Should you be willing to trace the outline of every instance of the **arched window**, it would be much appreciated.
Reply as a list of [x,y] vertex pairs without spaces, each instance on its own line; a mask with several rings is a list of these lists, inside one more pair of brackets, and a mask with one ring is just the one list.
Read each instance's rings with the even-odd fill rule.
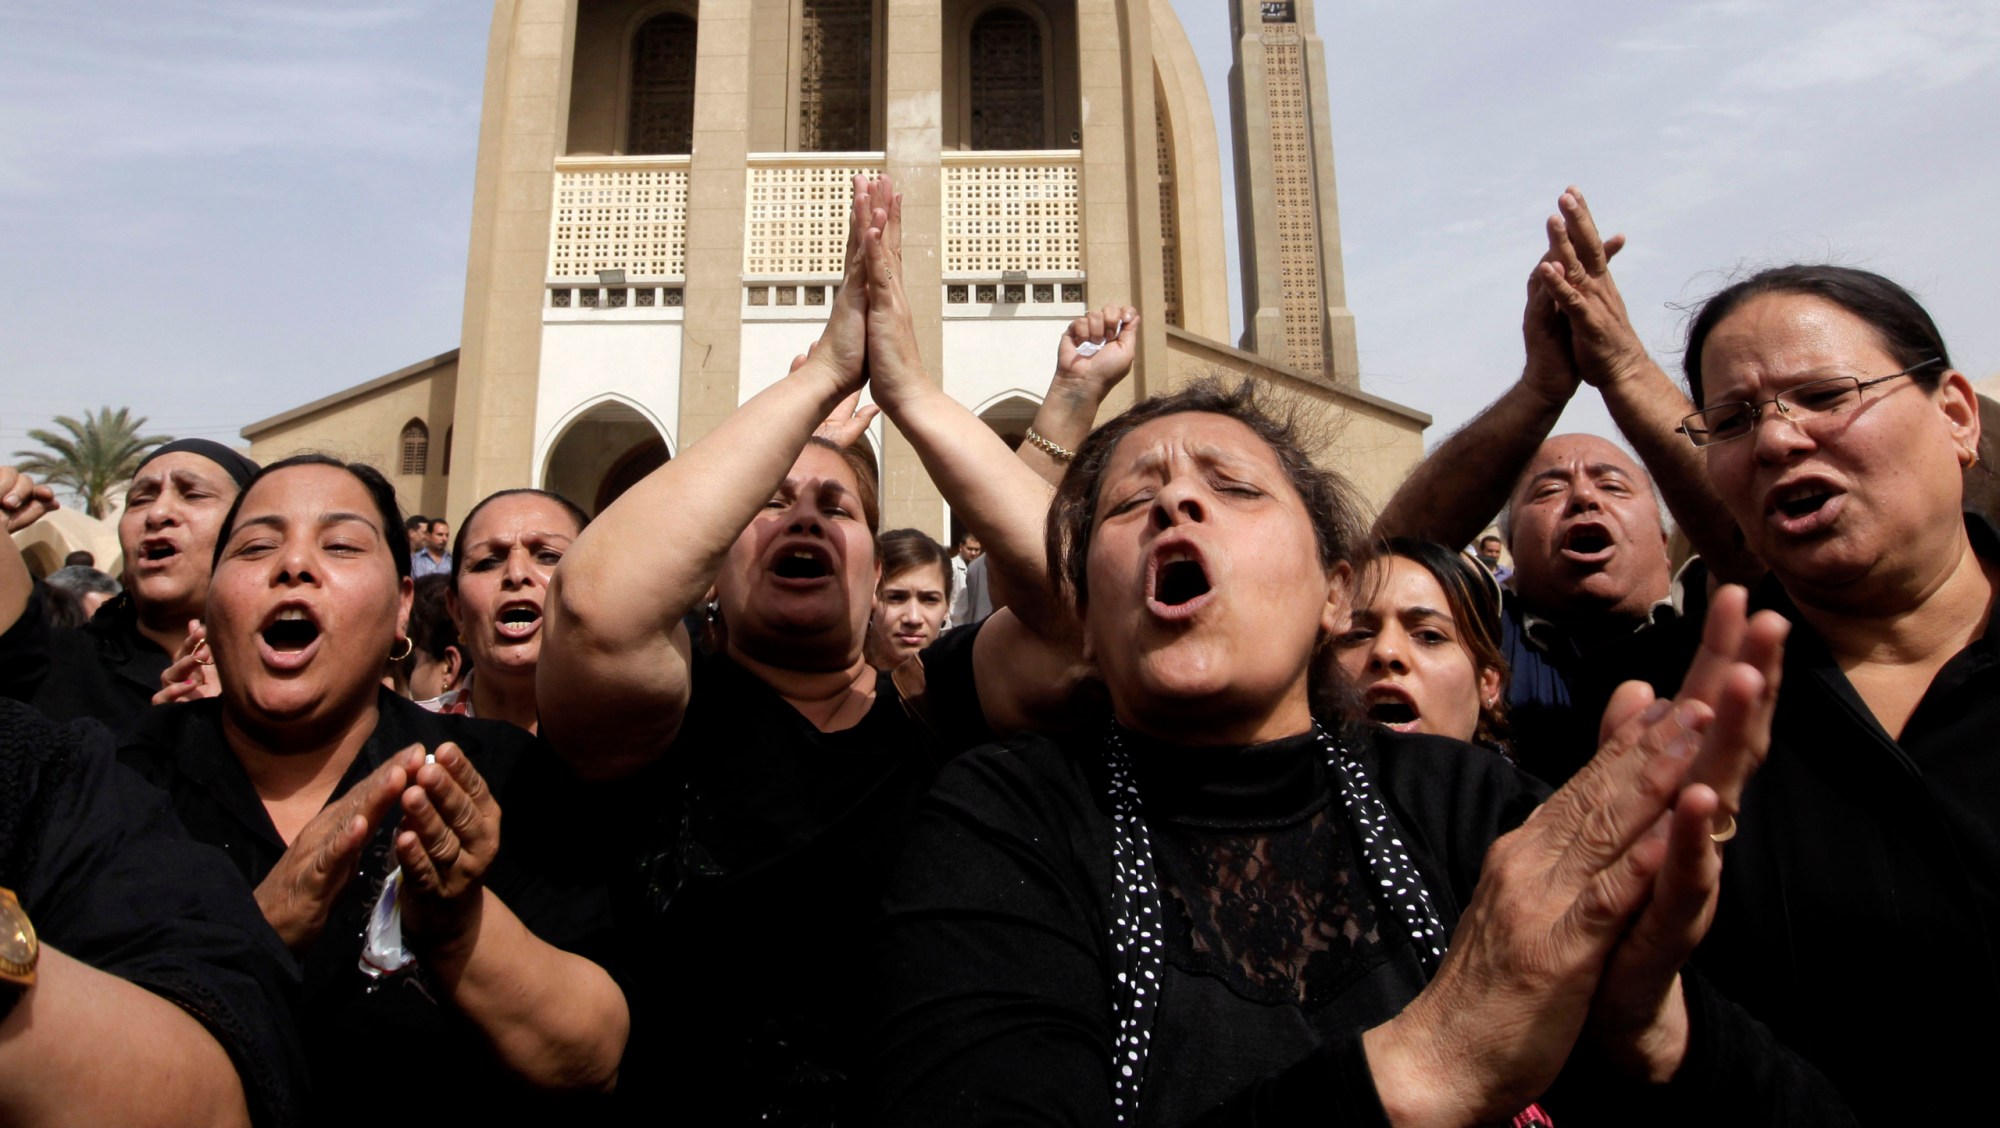
[[969,61],[971,148],[978,150],[1028,150],[1049,148],[1042,28],[1033,17],[1017,8],[996,7],[978,18],[970,30]]
[[426,474],[429,437],[428,429],[421,420],[413,419],[402,430],[400,446],[400,474],[421,476]]
[[871,150],[874,0],[802,0],[799,89],[799,149],[820,152]]
[[640,26],[633,38],[630,93],[626,152],[630,154],[686,154],[691,152],[696,48],[696,22],[684,14],[668,12],[653,17]]

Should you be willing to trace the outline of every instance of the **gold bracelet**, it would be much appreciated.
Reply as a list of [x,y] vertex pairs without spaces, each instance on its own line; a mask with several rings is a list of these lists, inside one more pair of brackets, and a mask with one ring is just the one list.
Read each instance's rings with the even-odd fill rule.
[[1061,446],[1041,435],[1030,426],[1025,432],[1025,440],[1048,455],[1058,463],[1068,463],[1074,459],[1076,453]]

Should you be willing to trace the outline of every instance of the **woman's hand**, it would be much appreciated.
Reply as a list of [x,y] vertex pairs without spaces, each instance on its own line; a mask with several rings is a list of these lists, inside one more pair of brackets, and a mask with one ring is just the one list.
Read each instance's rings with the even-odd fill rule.
[[[1610,958],[1591,1009],[1589,1039],[1619,1069],[1642,1082],[1663,1083],[1671,1079],[1685,1056],[1689,1028],[1678,974],[1713,921],[1722,867],[1722,849],[1712,836],[1730,831],[1747,781],[1766,756],[1782,668],[1782,646],[1790,624],[1770,611],[1745,620],[1747,594],[1741,586],[1727,585],[1713,596],[1702,648],[1691,665],[1682,691],[1716,702],[1716,720],[1679,796],[1653,833],[1665,840],[1665,854],[1646,906]],[[1618,709],[1644,708],[1648,694],[1636,689],[1605,712],[1606,730],[1621,722]],[[1750,678],[1743,665],[1754,667],[1759,676]]]
[[205,626],[198,620],[190,620],[186,638],[177,651],[171,664],[161,675],[161,688],[150,700],[155,705],[169,704],[217,696],[220,692],[220,685],[205,637]]
[[451,944],[476,932],[484,877],[497,854],[500,838],[501,809],[480,775],[456,744],[440,744],[432,761],[416,768],[401,798],[405,825],[396,835],[395,852],[404,872],[404,927],[414,943],[430,948]]
[[[1656,1029],[1658,1019],[1671,1026],[1677,961],[1662,965],[1707,919],[1690,909],[1714,878],[1694,852],[1695,832],[1706,849],[1712,796],[1736,796],[1768,746],[1769,700],[1783,628],[1765,617],[1746,623],[1741,591],[1717,602],[1708,621],[1701,655],[1677,699],[1657,701],[1637,682],[1621,687],[1608,714],[1614,723],[1596,758],[1522,825],[1490,848],[1479,884],[1434,980],[1398,1017],[1363,1036],[1383,1104],[1397,1123],[1472,1123],[1510,1116],[1539,1096],[1565,1063],[1603,984],[1615,995],[1622,1019],[1636,1009],[1650,1018],[1619,1032],[1635,1040],[1672,1031]],[[1639,935],[1658,937],[1613,960],[1614,949]]]
[[936,389],[925,370],[902,277],[901,236],[901,198],[894,190],[893,181],[884,175],[867,186],[866,225],[861,238],[868,293],[867,333],[869,380],[875,398],[893,417],[911,398]]
[[0,466],[0,519],[7,534],[18,532],[30,526],[48,512],[61,508],[50,486],[37,483],[33,478],[13,467]]
[[1073,321],[1059,342],[1057,364],[1051,391],[1071,389],[1099,403],[1128,375],[1136,358],[1140,312],[1132,306],[1106,305]]
[[[880,408],[873,404],[859,404],[861,391],[858,389],[840,402],[814,432],[815,437],[823,438],[845,448],[853,446],[863,436],[875,417],[880,414]],[[802,356],[794,361],[794,369],[808,358]]]
[[422,761],[422,747],[416,745],[390,758],[307,823],[254,892],[265,919],[294,953],[303,957],[324,928],[333,905],[355,872],[363,847],[406,787],[411,774]]

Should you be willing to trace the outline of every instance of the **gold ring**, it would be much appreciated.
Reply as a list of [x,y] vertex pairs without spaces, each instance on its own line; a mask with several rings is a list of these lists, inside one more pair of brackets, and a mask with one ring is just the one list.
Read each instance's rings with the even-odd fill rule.
[[209,647],[205,638],[198,641],[190,654],[200,666],[214,666],[212,654],[207,660],[203,660],[199,655]]
[[1716,844],[1726,843],[1737,835],[1738,827],[1734,814],[1726,816],[1728,825],[1723,830],[1709,834],[1711,839]]

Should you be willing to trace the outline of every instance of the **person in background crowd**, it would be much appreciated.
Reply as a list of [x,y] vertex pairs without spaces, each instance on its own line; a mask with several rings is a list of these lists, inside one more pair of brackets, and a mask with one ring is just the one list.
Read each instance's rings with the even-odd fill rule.
[[115,579],[87,565],[70,564],[52,573],[44,579],[45,586],[52,590],[61,589],[75,599],[81,618],[74,622],[52,621],[54,627],[82,627],[103,604],[121,593],[122,587]]
[[[222,849],[253,887],[266,920],[300,962],[305,981],[300,1028],[312,1074],[314,1122],[352,1126],[391,1110],[403,1122],[428,1123],[448,1116],[520,1114],[541,1091],[599,1091],[613,1084],[628,1025],[624,999],[602,967],[556,946],[601,943],[608,927],[562,768],[546,747],[512,726],[427,712],[379,684],[384,660],[410,647],[404,631],[412,591],[393,488],[374,468],[309,454],[273,464],[251,481],[221,525],[205,626],[221,695],[150,712],[120,750],[120,758],[166,792],[194,838]],[[400,910],[400,942],[382,936],[383,899]],[[403,1051],[420,1053],[421,1068],[396,1060]]]
[[1533,811],[1547,792],[1501,757],[1453,741],[1356,724],[1327,698],[1339,675],[1315,657],[1343,627],[1362,528],[1342,481],[1312,466],[1296,436],[1259,410],[1251,382],[1230,391],[1204,384],[1135,406],[1084,441],[1048,515],[1048,555],[1082,620],[1084,644],[1109,695],[1109,715],[1066,738],[1031,736],[973,751],[947,765],[921,812],[890,888],[875,967],[885,993],[871,1124],[1042,1124],[1545,1123],[1544,1098],[1558,1123],[1677,1121],[1718,1106],[1755,1123],[1777,1122],[1826,1098],[1824,1083],[1680,967],[1705,928],[1722,858],[1714,842],[1767,740],[1784,624],[1772,614],[1747,620],[1740,588],[1717,596],[1704,648],[1681,698],[1656,700],[1643,684],[1626,686],[1605,716],[1603,750],[1578,779]]
[[1485,535],[1478,540],[1476,556],[1479,562],[1503,585],[1509,582],[1513,573],[1512,567],[1504,563],[1502,554],[1503,544],[1501,538],[1495,535]]
[[[1683,363],[1692,401],[1672,427],[1753,555],[1771,570],[1753,600],[1792,622],[1769,764],[1745,795],[1712,933],[1696,954],[1696,966],[1838,1084],[1862,1123],[1947,1122],[1985,1105],[1986,1040],[1963,1036],[2000,1006],[1995,889],[2000,887],[2000,837],[1991,814],[2000,803],[1990,735],[2000,716],[1992,611],[2000,584],[2000,537],[1982,513],[1966,514],[1964,489],[1984,438],[1978,396],[1952,362],[1934,320],[1902,286],[1868,271],[1832,266],[1783,266],[1754,273],[1706,300],[1690,320]],[[1575,258],[1548,268],[1548,281],[1579,338],[1606,341],[1606,352],[1644,353],[1579,202]],[[1853,945],[1862,937],[1915,939],[1929,958],[1895,959],[1855,975]],[[1694,640],[1668,637],[1653,647],[1652,682],[1666,688]],[[1656,366],[1636,365],[1662,402],[1679,392]]]
[[883,578],[877,586],[870,624],[869,654],[871,663],[879,670],[892,671],[935,641],[943,627],[948,610],[946,569],[951,553],[919,529],[895,529],[878,537],[877,553]]
[[408,541],[409,551],[414,561],[415,556],[422,551],[428,543],[431,519],[425,515],[413,514],[406,519],[405,526]]
[[425,532],[420,551],[414,551],[412,557],[412,575],[416,578],[436,574],[450,575],[453,571],[453,556],[447,549],[449,542],[449,525],[443,519],[431,518]]
[[[1671,450],[1672,484],[1664,499],[1709,560],[1711,574],[1722,580],[1753,581],[1762,571],[1741,549],[1707,486],[1685,481],[1690,458],[1637,425],[1658,410],[1646,382],[1628,378],[1635,365],[1590,337],[1573,335],[1541,271],[1568,254],[1582,198],[1571,189],[1547,223],[1547,249],[1529,282],[1522,330],[1528,358],[1521,377],[1502,396],[1424,459],[1385,506],[1375,532],[1464,545],[1497,513],[1514,568],[1503,602],[1502,648],[1511,668],[1507,703],[1522,765],[1554,785],[1566,780],[1595,750],[1601,690],[1580,685],[1651,623],[1674,617],[1666,529],[1654,480],[1633,458],[1603,438],[1579,434],[1549,436],[1564,407],[1584,382],[1600,390],[1610,411],[1640,451]],[[1606,260],[1624,244],[1622,235],[1601,243]]]
[[976,536],[965,532],[953,547],[950,558],[951,576],[950,609],[947,624],[953,626],[962,625],[958,620],[958,611],[964,595],[969,564],[979,553],[980,549]]
[[74,550],[66,555],[63,563],[65,568],[72,567],[95,568],[95,555],[87,550]]
[[523,488],[498,492],[479,502],[461,525],[459,539],[446,559],[458,562],[450,576],[449,609],[469,666],[457,685],[431,706],[443,712],[501,720],[531,732],[537,731],[536,672],[544,641],[545,603],[551,574],[588,522],[587,514],[567,499],[547,491]]
[[407,634],[412,643],[411,652],[404,658],[392,661],[400,692],[427,709],[441,712],[441,700],[458,686],[471,671],[448,607],[451,577],[428,576],[416,581]]
[[189,839],[161,794],[116,763],[110,733],[93,720],[56,724],[22,703],[0,702],[0,961],[0,1031],[0,1121],[12,1126],[111,1124],[210,1125],[297,1125],[305,1113],[304,1070],[289,1004],[290,961],[257,911],[249,889],[220,853]]
[[[200,634],[189,635],[205,607],[216,530],[241,487],[257,472],[257,465],[238,452],[207,439],[183,439],[158,446],[143,459],[129,487],[117,529],[125,561],[123,593],[102,605],[84,629],[52,629],[18,552],[0,552],[0,696],[24,700],[57,720],[94,716],[119,733],[128,731],[162,687],[163,676],[177,659],[194,660]],[[10,468],[0,468],[0,502],[10,532],[17,532],[54,507],[53,495]]]
[[1495,580],[1458,554],[1435,543],[1396,538],[1384,543],[1362,576],[1350,628],[1335,639],[1335,653],[1350,683],[1360,694],[1367,719],[1399,732],[1422,732],[1507,751],[1506,701],[1507,663],[1499,645],[1501,629]]

